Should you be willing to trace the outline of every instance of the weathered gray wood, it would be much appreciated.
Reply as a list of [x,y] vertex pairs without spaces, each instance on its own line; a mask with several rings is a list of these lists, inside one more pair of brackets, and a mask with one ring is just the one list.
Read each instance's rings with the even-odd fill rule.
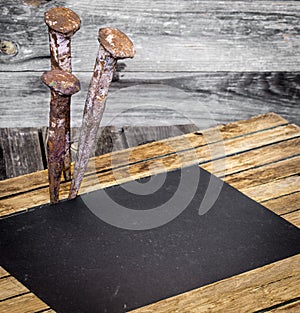
[[[2,175],[1,179],[7,178],[14,177],[25,174],[44,169],[39,138],[38,129],[34,128],[0,128],[0,149],[3,153],[3,157],[1,167],[4,166],[1,171]],[[4,173],[4,168],[5,170],[5,176]]]
[[[127,148],[122,138],[122,132],[119,132],[117,128],[113,126],[107,126],[105,127],[100,127],[97,134],[94,146],[91,153],[91,157],[100,155]],[[71,147],[72,151],[72,160],[75,160],[76,155],[77,151],[77,146],[79,138],[80,132],[80,127],[73,127],[72,130],[72,141],[73,143]]]
[[[113,125],[120,128],[127,125],[134,126],[196,124],[198,128],[204,129],[219,123],[226,123],[236,120],[246,119],[252,116],[272,111],[281,115],[291,122],[300,124],[300,72],[270,72],[266,73],[246,72],[223,72],[213,73],[123,73],[119,81],[113,83],[109,95],[106,109],[101,126]],[[49,99],[49,90],[40,82],[40,73],[31,72],[11,73],[0,73],[0,127],[24,127],[28,126],[41,127],[48,125]],[[81,81],[82,91],[72,97],[72,123],[73,127],[81,126],[83,108],[91,73],[76,73]]]
[[189,124],[185,125],[161,126],[146,126],[134,127],[128,126],[123,128],[126,141],[129,147],[134,147],[139,145],[148,143],[168,138],[182,135],[188,133],[194,132],[198,130],[197,126],[193,124]]
[[0,60],[2,64],[0,70],[8,71],[33,70],[45,70],[49,68],[49,59],[47,29],[43,21],[43,13],[50,7],[57,5],[65,5],[79,14],[82,19],[82,28],[73,39],[74,69],[78,71],[88,71],[92,70],[98,44],[97,39],[97,28],[105,26],[118,27],[130,35],[134,41],[137,51],[135,59],[126,61],[127,71],[251,71],[293,71],[300,70],[300,31],[299,27],[300,5],[299,1],[217,1],[213,0],[199,1],[190,0],[182,1],[163,0],[159,1],[144,0],[126,1],[83,0],[77,1],[5,0],[0,5],[0,39],[14,42],[18,50],[16,55],[1,55]]
[[[100,155],[127,148],[126,142],[122,139],[123,135],[121,131],[119,132],[117,128],[113,126],[108,126],[106,127],[100,127],[96,137],[96,141],[91,153],[91,157]],[[80,133],[80,127],[72,127],[71,130],[71,138],[72,142],[71,147],[71,153],[72,161],[75,161],[76,157],[77,149],[77,145]],[[47,155],[47,149],[46,145],[47,141],[47,136],[48,128],[43,126],[42,130],[44,151],[45,155]]]

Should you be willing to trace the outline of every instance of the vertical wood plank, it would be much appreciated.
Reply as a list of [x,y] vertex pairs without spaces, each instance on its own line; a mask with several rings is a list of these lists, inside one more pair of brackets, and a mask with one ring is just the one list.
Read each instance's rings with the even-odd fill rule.
[[193,124],[187,124],[185,125],[152,126],[145,126],[135,127],[129,126],[123,127],[124,134],[128,147],[132,147],[168,138],[182,135],[188,133],[194,132],[198,130],[197,126]]
[[[37,128],[0,128],[0,150],[3,154],[2,165],[5,169],[5,177],[1,178],[9,178],[37,171],[44,169],[40,145],[39,137],[39,133]],[[3,174],[4,169],[0,170]]]
[[[94,147],[93,148],[90,157],[102,155],[114,151],[121,150],[127,148],[127,146],[123,139],[123,135],[121,131],[120,133],[117,128],[113,126],[107,126],[105,127],[100,127],[97,134]],[[72,127],[71,132],[71,142],[72,140],[71,149],[71,153],[72,161],[75,161],[76,157],[78,143],[80,132],[80,127]],[[48,128],[43,126],[42,132],[44,152],[47,157],[47,136]]]

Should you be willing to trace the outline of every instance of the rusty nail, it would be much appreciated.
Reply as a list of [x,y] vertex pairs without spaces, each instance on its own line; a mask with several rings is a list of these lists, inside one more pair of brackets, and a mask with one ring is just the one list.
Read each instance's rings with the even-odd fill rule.
[[95,139],[97,132],[105,107],[106,99],[115,68],[118,59],[130,58],[134,58],[135,50],[132,42],[124,33],[117,29],[111,28],[101,28],[99,30],[98,39],[100,44],[94,68],[94,72],[90,84],[84,110],[83,119],[79,140],[74,170],[74,172],[69,195],[69,199],[72,199],[76,197],[82,181],[84,173],[86,169],[88,161]]
[[[54,7],[45,12],[45,23],[47,24],[49,32],[50,51],[51,57],[51,69],[57,69],[72,72],[71,55],[71,37],[79,30],[81,22],[79,17],[76,13],[69,9],[64,7]],[[71,143],[70,124],[70,103],[66,109],[66,121],[65,123],[66,127],[65,131],[66,141],[64,167],[64,176],[65,180],[71,180],[71,154],[70,147]]]
[[64,163],[66,139],[65,135],[66,111],[69,105],[71,96],[72,95],[80,90],[80,81],[71,73],[59,70],[51,70],[43,74],[41,78],[44,83],[51,89],[50,114],[49,121],[49,133],[47,145],[48,157],[48,174],[49,180],[50,202],[53,203],[57,203],[59,199],[59,193],[60,181]]

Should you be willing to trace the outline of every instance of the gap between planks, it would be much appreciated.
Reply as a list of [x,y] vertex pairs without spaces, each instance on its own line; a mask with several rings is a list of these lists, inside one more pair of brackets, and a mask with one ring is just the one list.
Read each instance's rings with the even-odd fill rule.
[[188,313],[213,312],[252,312],[277,305],[286,301],[299,297],[299,292],[298,283],[300,279],[300,270],[299,266],[300,258],[300,254],[286,259],[282,260],[248,272],[240,274],[230,278],[184,293],[132,311],[130,313],[152,313],[156,312],[165,313],[173,312]]
[[[274,298],[277,298],[273,296],[271,297],[258,297],[256,294],[255,299],[258,300],[259,298],[260,305],[263,307],[261,308],[273,306],[275,301],[275,303],[280,303],[284,301],[282,297],[282,292],[285,293],[285,290],[283,290],[283,286],[277,285],[281,283],[284,284],[289,284],[289,288],[293,288],[293,283],[290,281],[286,281],[290,279],[288,275],[284,274],[288,277],[286,279],[282,279],[282,278],[276,282],[272,282],[274,288],[280,295],[279,300]],[[188,301],[193,305],[195,310],[191,311],[184,311],[185,307],[184,306],[180,312],[204,312],[206,311],[202,309],[207,307],[205,306],[195,306],[195,304],[192,298],[189,297],[193,297],[193,293],[194,291],[189,292],[191,293],[186,294],[187,300]],[[202,296],[203,292],[202,288],[213,288],[214,292],[213,292],[215,295],[216,286],[214,285],[218,284],[217,289],[221,288],[220,287],[219,283],[221,284],[225,284],[226,286],[226,280],[225,280],[199,289],[201,293]],[[264,204],[266,204],[278,206],[278,202],[275,201],[279,198],[281,200],[289,196],[287,195],[283,195],[285,196],[279,196],[277,199],[272,199],[268,201],[265,201]],[[17,303],[22,302],[25,297],[27,300],[28,295],[27,294],[22,296],[8,300],[10,304],[12,309],[13,309],[14,302],[11,300],[17,299]],[[282,311],[279,307],[268,311],[273,312],[282,312],[284,307],[288,308],[292,308],[296,307],[297,303],[295,304],[292,303],[282,307]],[[275,160],[275,162],[291,162],[290,160],[294,159],[295,160],[293,161],[298,160],[296,154],[295,156],[290,158],[289,159],[287,155],[283,155],[283,160]],[[233,286],[241,286],[242,283],[239,283],[238,280],[240,279],[240,275],[232,278],[229,278],[233,280]],[[137,311],[133,311],[138,313],[140,312],[154,312],[158,310],[158,308],[156,305],[156,309],[152,311],[151,310],[149,311],[149,307],[145,308],[138,309]],[[293,266],[292,265],[290,260],[294,260],[295,257],[291,257],[293,258],[288,259],[275,263],[275,266],[277,266],[279,262],[280,263],[289,261],[289,266]],[[248,172],[248,176],[254,174],[254,169],[244,169],[245,172]],[[285,145],[285,148],[288,147],[290,148],[290,145],[286,145],[287,141],[283,141],[276,144],[279,145]],[[296,199],[296,203],[297,203],[297,199],[299,199],[299,192],[296,192],[291,195]],[[52,310],[48,309],[46,305],[46,308],[41,309],[42,312],[55,312]],[[222,303],[224,303],[225,305],[225,309],[223,306],[223,310],[226,310],[226,300],[226,296],[228,296],[228,292],[223,299]],[[299,139],[298,138],[289,140],[291,144],[295,147],[294,142]],[[265,284],[267,285],[261,286],[260,285],[259,289],[264,289],[270,285],[270,283]],[[250,272],[248,273],[240,274],[242,275],[254,275],[255,277],[255,273]],[[250,302],[254,305],[255,303],[255,308],[253,305],[253,308],[257,309],[257,302],[249,301]],[[244,155],[251,153],[256,150],[253,150],[249,151],[243,152]],[[168,302],[167,306],[169,307],[169,303],[171,303],[172,299],[163,300]],[[162,312],[160,309],[165,307],[166,306],[160,304],[159,307],[159,311]],[[281,270],[279,269],[274,267],[273,272],[277,272]],[[4,275],[8,272],[5,272],[1,267],[0,270],[0,275],[3,271]],[[262,269],[257,269],[257,271],[262,270],[264,274],[265,272],[265,268],[260,268]],[[260,171],[264,168],[259,166],[257,167],[258,171]],[[232,300],[235,302],[239,300],[239,296],[237,298]],[[262,304],[260,298],[264,298],[264,303]],[[211,164],[214,162],[210,162],[205,164],[203,166]],[[255,287],[251,294],[255,291],[256,293],[257,289]],[[265,149],[269,147],[268,145],[267,147],[263,147],[259,149]],[[288,148],[283,150],[286,151],[290,152]],[[270,163],[272,169],[274,164]],[[242,173],[237,169],[235,170],[239,173]],[[37,299],[37,303],[39,303],[40,299]],[[290,179],[289,175],[286,179]],[[233,154],[232,158],[236,157]],[[298,259],[297,264],[298,264],[300,260]],[[300,279],[297,276],[296,277],[296,279]],[[151,305],[155,307],[156,304]],[[14,311],[19,313],[21,311]],[[285,173],[288,175],[289,173],[290,172]],[[231,289],[231,293],[235,293],[232,291]],[[177,296],[180,297],[184,295],[182,295]],[[274,147],[274,145],[269,146],[272,147],[270,146]],[[299,276],[299,273],[296,274]],[[288,294],[291,296],[291,293]],[[199,297],[198,295],[197,300]],[[294,292],[293,289],[292,292]],[[241,174],[236,174],[239,175]],[[230,175],[229,178],[230,180]],[[232,179],[235,180],[234,178]],[[277,284],[276,286],[274,285]],[[291,291],[290,289],[289,292]],[[176,309],[178,308],[177,306]],[[168,312],[170,311],[165,311]]]
[[[86,176],[81,191],[84,192],[95,190],[104,187],[110,186],[114,184],[124,182],[136,178],[144,177],[149,175],[147,169],[150,165],[155,166],[157,160],[153,159],[131,165],[129,169],[126,167],[122,167],[114,170],[113,173],[110,171],[106,171]],[[5,208],[2,211],[2,215],[9,214],[22,209],[26,209],[24,203],[29,207],[33,203],[37,205],[45,203],[48,201],[48,191],[45,187],[42,191],[42,189],[26,193],[27,198],[21,195],[17,195],[11,199],[10,198],[2,200],[2,206]],[[260,134],[266,134],[263,141],[260,137],[260,144],[268,144],[270,139],[273,143],[274,135],[276,139],[282,139],[292,136],[299,135],[299,128],[292,125],[288,125],[275,128],[272,130],[277,132],[270,137],[269,130],[264,131]],[[160,158],[159,160],[164,162],[165,167],[169,170],[182,166],[182,160],[178,157],[179,153]],[[183,152],[185,165],[189,165],[189,161],[193,163],[194,159],[190,157],[199,149],[198,153],[202,155],[202,162],[204,153],[207,153],[204,146],[193,151]],[[240,137],[225,141],[230,143],[228,153],[237,153],[240,149]],[[298,184],[289,184],[292,182],[298,182],[298,177],[291,177],[284,178],[287,182],[287,186],[280,189],[281,195],[285,192],[290,194],[292,187]],[[281,180],[268,182],[270,190],[275,190],[273,184],[277,187],[283,182]],[[252,136],[257,136],[258,132],[251,135],[245,143],[252,144],[259,141],[257,139],[253,140]],[[66,197],[68,192],[68,187],[66,184],[62,184],[62,197]],[[252,188],[252,197],[255,198],[255,190],[265,189],[259,185],[259,188]],[[256,201],[264,201],[269,199],[265,197]],[[270,195],[273,197],[274,193],[270,191]],[[247,136],[242,138],[244,143]],[[161,166],[156,170],[161,171]],[[118,177],[117,183],[114,176]],[[26,199],[30,201],[26,204]],[[264,170],[268,170],[267,166]],[[134,177],[131,177],[132,172]],[[284,136],[282,138],[278,135]],[[252,150],[246,153],[250,153]]]
[[[119,166],[128,165],[128,155],[130,155],[130,162],[132,163],[144,160],[150,158],[159,157],[166,154],[186,149],[187,144],[191,149],[214,141],[214,138],[208,138],[207,143],[201,131],[194,133],[167,139],[141,146],[135,147],[90,159],[89,166],[86,171],[86,175],[93,173],[96,168],[104,171],[112,168],[112,157]],[[235,122],[204,131],[207,134],[216,134],[222,136],[224,140],[249,134],[249,128],[252,129],[250,133],[262,131],[271,128],[287,124],[286,120],[274,113],[270,113],[250,118],[252,119]],[[14,178],[0,182],[0,197],[2,197],[43,187],[48,185],[47,170],[34,173]],[[172,146],[167,150],[168,146]]]

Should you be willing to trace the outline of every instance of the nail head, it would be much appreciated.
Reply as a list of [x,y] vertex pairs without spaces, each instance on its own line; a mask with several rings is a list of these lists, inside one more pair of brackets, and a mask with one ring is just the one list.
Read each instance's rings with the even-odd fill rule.
[[80,83],[76,76],[68,72],[63,71],[54,69],[50,71],[44,72],[41,78],[44,84],[45,84],[50,88],[59,93],[63,95],[72,95],[76,93],[80,90]]
[[132,42],[126,34],[119,30],[114,28],[99,28],[98,39],[101,45],[102,44],[105,49],[115,58],[120,59],[129,58],[133,58],[135,54],[135,51],[134,46]]
[[45,14],[44,19],[45,17],[45,23],[47,24],[49,28],[66,36],[66,37],[70,37],[76,33],[76,32],[80,27],[81,21],[79,17],[76,13],[69,9],[64,7],[53,7],[48,10]]

